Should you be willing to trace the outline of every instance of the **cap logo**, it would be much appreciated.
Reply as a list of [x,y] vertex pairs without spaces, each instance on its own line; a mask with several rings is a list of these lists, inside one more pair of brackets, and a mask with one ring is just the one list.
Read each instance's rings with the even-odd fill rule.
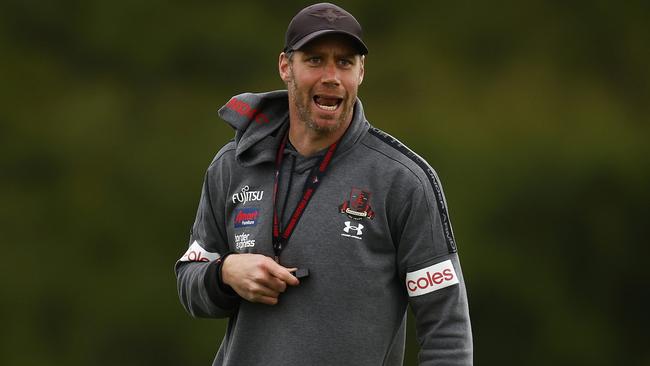
[[339,11],[331,8],[326,8],[328,9],[320,9],[313,12],[308,15],[310,15],[321,18],[325,18],[329,23],[332,23],[337,20],[343,18],[347,17],[346,15]]

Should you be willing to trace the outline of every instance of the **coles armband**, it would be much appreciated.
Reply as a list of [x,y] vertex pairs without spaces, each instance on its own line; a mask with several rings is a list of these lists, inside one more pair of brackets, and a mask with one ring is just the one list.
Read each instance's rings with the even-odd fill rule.
[[445,288],[460,283],[452,262],[450,259],[449,259],[442,262],[412,272],[408,272],[406,276],[406,286],[409,297],[419,296]]

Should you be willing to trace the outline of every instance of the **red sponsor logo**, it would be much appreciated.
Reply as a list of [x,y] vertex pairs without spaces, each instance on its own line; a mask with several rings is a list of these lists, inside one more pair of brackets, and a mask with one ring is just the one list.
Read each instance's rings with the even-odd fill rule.
[[187,253],[187,257],[189,261],[194,262],[208,262],[211,261],[207,258],[202,256],[202,253],[199,251],[190,251]]
[[425,276],[420,277],[416,279],[407,281],[407,286],[410,292],[415,292],[418,288],[422,290],[426,289],[430,287],[439,285],[446,281],[451,281],[454,279],[454,275],[451,269],[447,268],[439,272],[432,272],[427,271]]
[[180,261],[185,262],[208,262],[216,259],[220,256],[218,253],[214,253],[203,249],[201,245],[195,240],[192,244],[180,259]]
[[268,123],[269,119],[267,115],[256,109],[251,107],[248,103],[243,101],[233,98],[227,103],[226,107],[234,111],[240,115],[248,118],[254,121],[259,124]]
[[241,210],[237,215],[235,219],[236,224],[237,223],[241,223],[242,221],[249,220],[254,220],[256,219],[258,215],[258,211],[255,211],[248,213]]
[[259,213],[258,209],[254,208],[245,208],[237,210],[235,217],[234,226],[236,228],[250,226],[254,226],[257,224],[257,220]]

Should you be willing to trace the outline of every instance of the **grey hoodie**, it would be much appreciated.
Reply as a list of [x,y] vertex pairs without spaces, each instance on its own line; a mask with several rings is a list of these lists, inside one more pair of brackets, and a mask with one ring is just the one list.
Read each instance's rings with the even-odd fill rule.
[[[426,162],[395,139],[370,125],[365,118],[361,102],[356,100],[353,121],[342,138],[325,176],[303,214],[280,257],[282,266],[309,268],[310,276],[280,295],[278,305],[272,306],[245,301],[219,280],[218,257],[227,253],[255,253],[272,256],[272,196],[277,148],[288,127],[288,100],[286,91],[237,95],[219,110],[219,115],[236,130],[235,138],[219,151],[207,171],[198,210],[187,250],[175,265],[180,300],[190,314],[196,317],[229,318],[228,329],[212,365],[401,365],[403,361],[407,304],[415,314],[420,365],[472,365],[472,342],[467,296],[445,199],[438,177]],[[289,144],[284,152],[278,203],[287,203],[278,208],[285,223],[302,195],[303,185],[320,156],[303,158]]]

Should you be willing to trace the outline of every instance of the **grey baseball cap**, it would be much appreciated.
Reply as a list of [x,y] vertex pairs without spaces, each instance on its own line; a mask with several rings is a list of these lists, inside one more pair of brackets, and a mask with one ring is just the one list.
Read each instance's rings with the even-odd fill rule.
[[368,50],[362,39],[362,30],[361,26],[355,18],[348,12],[340,7],[330,3],[318,3],[305,8],[296,14],[290,23],[286,32],[284,52],[286,52],[298,50],[312,40],[326,34],[342,34],[347,36],[354,42],[357,47],[359,54],[364,55],[368,53]]

